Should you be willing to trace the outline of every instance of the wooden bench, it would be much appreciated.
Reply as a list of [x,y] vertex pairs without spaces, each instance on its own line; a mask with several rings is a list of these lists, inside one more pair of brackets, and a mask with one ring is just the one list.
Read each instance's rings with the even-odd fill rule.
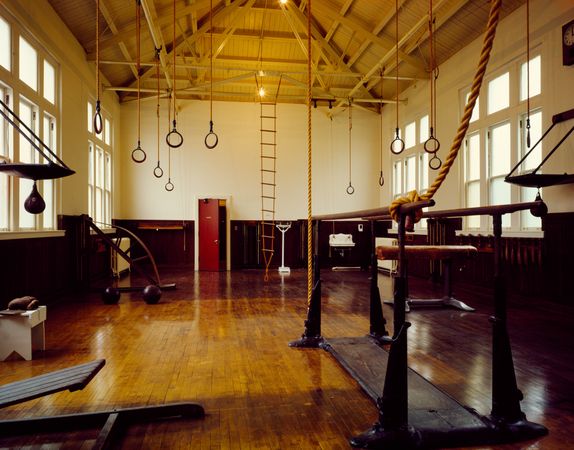
[[[474,311],[474,308],[455,298],[452,295],[451,264],[453,259],[458,258],[467,258],[477,254],[477,248],[470,245],[405,245],[405,256],[407,260],[411,258],[426,258],[444,261],[444,294],[442,298],[438,299],[417,299],[407,298],[406,303],[406,310],[409,311],[411,306],[451,306],[466,311]],[[399,256],[399,246],[376,246],[376,252],[377,258],[383,260],[397,260]]]
[[89,383],[105,364],[105,359],[99,359],[92,362],[82,364],[19,381],[0,386],[0,408],[6,407],[26,401],[66,390],[73,391],[81,390]]
[[[110,447],[123,428],[134,422],[181,417],[191,417],[195,418],[204,417],[204,410],[202,406],[194,403],[181,402],[175,403],[128,408],[94,412],[38,417],[10,420],[0,420],[0,437],[36,434],[55,432],[64,432],[87,428],[100,428],[99,434],[93,445],[91,450],[100,450]],[[0,386],[0,409],[5,407],[65,390],[74,391],[83,389],[105,365],[105,359],[99,359],[92,362],[86,363]]]

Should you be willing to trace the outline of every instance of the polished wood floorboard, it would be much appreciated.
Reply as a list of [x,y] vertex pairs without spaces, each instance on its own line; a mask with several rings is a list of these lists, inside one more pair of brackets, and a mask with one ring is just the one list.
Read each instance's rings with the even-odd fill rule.
[[[46,352],[36,352],[32,361],[14,359],[0,363],[0,385],[99,358],[106,358],[106,365],[83,391],[59,393],[0,410],[0,420],[187,401],[201,403],[206,411],[205,419],[192,420],[184,419],[133,425],[127,431],[116,448],[137,449],[349,449],[348,438],[369,428],[378,417],[374,404],[330,354],[322,350],[288,348],[287,343],[301,335],[306,314],[306,271],[294,271],[284,278],[273,272],[266,283],[261,271],[211,272],[192,273],[179,269],[162,272],[162,281],[178,283],[176,290],[164,292],[160,304],[147,306],[139,293],[123,293],[119,305],[104,305],[98,294],[77,295],[47,309]],[[518,384],[526,397],[521,405],[528,419],[547,426],[551,434],[538,440],[480,449],[574,449],[574,308],[542,299],[509,297],[509,330],[513,348]],[[491,327],[488,320],[493,308],[489,288],[455,286],[456,296],[477,309],[472,313],[440,308],[414,309],[409,315],[409,366],[462,403],[486,415],[490,410]],[[357,271],[326,272],[322,272],[323,304],[322,332],[325,337],[362,336],[368,331],[369,273]],[[94,431],[0,439],[0,448],[88,449],[98,433]],[[441,288],[423,280],[410,280],[410,294],[416,298],[441,293]],[[390,299],[392,287],[388,276],[378,276],[382,296]],[[392,307],[384,305],[384,313],[392,333]]]

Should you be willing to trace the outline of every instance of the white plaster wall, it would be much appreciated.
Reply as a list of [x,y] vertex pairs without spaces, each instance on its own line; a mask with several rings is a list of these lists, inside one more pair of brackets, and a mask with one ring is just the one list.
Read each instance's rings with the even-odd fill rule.
[[[209,102],[197,101],[178,101],[177,129],[184,137],[183,147],[171,150],[171,180],[175,186],[174,192],[167,192],[164,188],[167,178],[168,166],[166,136],[168,128],[167,106],[164,100],[160,115],[160,161],[165,173],[161,179],[156,179],[152,173],[157,161],[157,133],[156,100],[142,101],[142,146],[149,156],[143,164],[136,164],[131,159],[131,153],[137,142],[137,102],[124,103],[121,108],[122,117],[121,144],[123,209],[118,217],[148,219],[195,219],[194,203],[199,196],[231,197],[231,219],[257,219],[261,217],[260,180],[260,105],[256,103],[239,103],[213,102],[214,131],[219,135],[219,145],[211,151],[204,146],[204,138],[209,129]],[[352,195],[347,195],[348,177],[348,117],[345,111],[333,118],[331,141],[331,122],[322,108],[312,110],[313,196],[313,214],[319,214],[378,207],[378,115],[354,108],[352,136],[352,182],[356,192]],[[283,221],[307,217],[307,106],[279,104],[277,108],[277,165],[276,218]]]

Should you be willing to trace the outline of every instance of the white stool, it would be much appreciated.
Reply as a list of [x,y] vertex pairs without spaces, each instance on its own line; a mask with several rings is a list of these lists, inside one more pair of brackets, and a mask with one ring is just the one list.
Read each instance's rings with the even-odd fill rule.
[[2,361],[9,357],[14,351],[26,360],[32,360],[32,350],[45,350],[45,330],[44,323],[46,319],[46,306],[39,306],[37,310],[28,311],[17,314],[0,314],[0,360]]

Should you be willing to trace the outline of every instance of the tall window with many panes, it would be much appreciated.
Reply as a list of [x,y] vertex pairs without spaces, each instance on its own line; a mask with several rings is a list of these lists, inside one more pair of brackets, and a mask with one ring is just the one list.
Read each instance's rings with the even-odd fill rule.
[[89,134],[88,147],[88,209],[90,217],[100,226],[106,227],[111,222],[112,214],[112,125],[111,119],[105,111],[101,111],[103,128],[98,134],[94,128],[93,121],[95,110],[94,102],[88,100],[87,107],[87,130]]
[[[393,157],[392,184],[393,198],[407,195],[411,191],[416,190],[420,195],[426,192],[429,186],[429,154],[424,149],[424,144],[429,136],[429,116],[425,115],[419,119],[406,124],[404,128],[400,130],[399,136],[404,139],[405,149],[401,154]],[[422,228],[426,227],[426,221],[422,220],[416,226]]]
[[[58,120],[60,116],[59,93],[59,64],[34,37],[30,35],[7,14],[0,10],[0,97],[3,103],[15,113],[25,125],[49,147],[54,153],[59,154]],[[52,180],[38,180],[36,185],[46,204],[44,212],[40,214],[30,214],[24,208],[24,202],[32,190],[33,182],[29,179],[10,177],[0,173],[0,230],[4,231],[53,229],[56,225],[55,219],[58,207],[56,191],[58,183]],[[30,142],[38,141],[21,126],[24,134],[18,132],[4,117],[0,117],[0,157],[3,161],[19,163],[47,163]]]
[[[536,195],[536,189],[516,186],[503,181],[506,176],[522,157],[542,136],[543,116],[541,107],[542,81],[541,55],[535,55],[528,64],[524,61],[509,64],[502,70],[486,79],[483,90],[485,101],[477,100],[464,144],[463,172],[464,180],[465,206],[469,207],[533,201]],[[503,216],[503,227],[512,231],[532,231],[540,229],[540,219],[532,216],[527,210],[523,212]],[[542,147],[538,144],[518,170],[527,171],[536,168],[542,159]],[[487,229],[490,225],[486,217],[466,217],[465,224],[466,230]],[[467,103],[469,94],[466,90],[462,96],[462,107]],[[528,84],[526,80],[528,66],[530,79]],[[530,136],[528,147],[527,132]]]

